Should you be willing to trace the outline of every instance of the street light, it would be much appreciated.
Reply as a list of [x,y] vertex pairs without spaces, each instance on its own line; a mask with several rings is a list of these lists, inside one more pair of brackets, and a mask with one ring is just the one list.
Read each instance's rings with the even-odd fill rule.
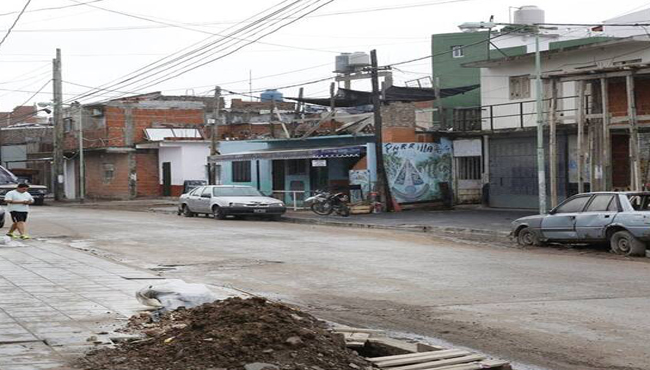
[[505,23],[483,22],[465,22],[458,27],[465,32],[475,32],[481,29],[490,29],[496,26],[510,26],[525,29],[529,29],[535,34],[535,63],[536,85],[537,148],[538,185],[539,201],[539,209],[541,215],[547,212],[546,199],[546,180],[545,167],[543,113],[543,94],[541,73],[541,58],[539,34],[541,28],[537,25],[532,25]]

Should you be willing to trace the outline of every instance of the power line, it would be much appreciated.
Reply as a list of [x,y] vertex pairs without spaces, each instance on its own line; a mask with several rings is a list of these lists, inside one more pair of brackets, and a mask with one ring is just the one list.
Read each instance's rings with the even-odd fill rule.
[[[157,60],[119,78],[102,85],[101,88],[112,88],[132,80],[140,75],[165,66],[169,64],[187,57],[217,43],[219,41],[213,41],[201,46],[196,46],[202,44],[214,37],[213,35]],[[265,19],[276,14],[278,10],[271,12],[275,8],[290,1],[285,0],[279,3],[261,11],[243,21],[242,23],[256,18],[256,22],[260,22]],[[79,99],[89,97],[96,93],[91,90],[82,96],[76,97]],[[241,32],[248,27],[239,28],[237,32]],[[280,11],[287,10],[286,5],[279,10]],[[290,6],[296,3],[294,1]],[[234,28],[234,26],[227,29]],[[265,14],[270,12],[271,14]]]
[[44,89],[49,85],[52,80],[50,79],[48,79],[43,86],[39,89],[32,95],[23,103],[17,106],[23,106],[36,96]]
[[[227,43],[231,41],[222,39],[209,44],[175,59],[180,61],[172,65],[171,68],[179,67],[174,70],[158,78],[143,85],[136,87],[136,90],[142,90],[177,77],[226,57],[257,41],[294,23],[318,10],[334,1],[330,0],[319,5],[320,0],[315,0],[289,14],[286,11],[295,6],[299,1],[297,1],[257,21],[261,26],[256,26],[251,30],[245,30],[252,25],[246,26],[242,29],[233,32],[235,35],[243,31],[247,32],[256,31],[252,33],[253,39],[242,43],[238,41],[214,51],[216,45]],[[281,13],[285,13],[282,18],[278,19],[268,26],[263,24],[266,19],[271,19]],[[139,81],[152,77],[161,73],[160,70],[144,78],[128,83],[127,86]],[[213,58],[212,56],[222,51],[225,53]],[[188,64],[188,61],[199,57],[201,58]],[[300,16],[293,17],[301,12]],[[259,36],[254,36],[260,33],[263,34]],[[226,51],[228,48],[232,48],[232,50]],[[168,72],[168,68],[162,72]],[[131,80],[138,76],[133,76]],[[267,28],[271,30],[266,32]],[[165,66],[168,62],[162,64]],[[201,50],[208,48],[208,50]]]
[[[63,6],[46,8],[40,8],[27,11],[27,13],[37,12],[42,11],[57,10],[74,7],[78,7],[79,6],[97,2],[104,1],[105,0],[93,0],[83,4],[76,4]],[[18,13],[20,12],[16,11],[14,12],[0,13],[0,17]]]
[[[312,15],[306,18],[312,18],[363,13],[385,11],[405,9],[443,5],[451,3],[457,3],[477,0],[448,0],[446,1],[441,1],[422,3],[414,3],[388,7],[359,9],[330,13],[325,13],[316,15]],[[173,27],[179,27],[175,25],[166,25],[161,23],[156,26],[138,26],[116,27],[88,28],[47,29],[33,29],[21,30],[18,32],[74,32],[111,31],[121,31],[143,29],[149,29]],[[240,21],[232,21],[228,22],[211,22],[183,23],[187,26],[204,26],[229,25],[242,23]]]
[[11,33],[13,29],[16,25],[20,19],[31,2],[33,0],[27,0],[24,6],[19,13],[12,24],[9,28],[4,36],[0,42],[0,47],[1,47]]
[[[194,63],[187,69],[167,74],[160,79],[158,79],[139,89],[143,89],[169,80],[180,76],[211,63],[231,55],[245,47],[256,42],[261,39],[286,27],[302,19],[305,15],[310,14],[329,4],[335,0],[330,0],[315,8],[310,10],[301,17],[295,18],[284,24],[282,24],[276,28],[240,46],[235,47],[235,49],[230,51],[223,55],[205,61],[207,58],[217,53],[213,53],[207,56]],[[301,12],[309,7],[318,3],[316,2],[294,13],[295,14]],[[276,24],[281,22],[283,20],[279,20]],[[275,25],[268,28],[273,28]]]
[[[195,32],[217,36],[226,37],[217,33],[216,33],[189,27],[191,24],[176,22],[162,20],[162,21],[157,20],[152,17],[146,17],[139,15],[115,10],[93,5],[89,5],[89,3],[81,3],[75,0],[69,0],[71,1],[97,9],[116,14],[158,24],[169,27],[179,28]],[[260,42],[262,44],[287,48],[315,51],[338,53],[335,51],[302,47],[272,43]],[[249,41],[244,39],[240,40]]]

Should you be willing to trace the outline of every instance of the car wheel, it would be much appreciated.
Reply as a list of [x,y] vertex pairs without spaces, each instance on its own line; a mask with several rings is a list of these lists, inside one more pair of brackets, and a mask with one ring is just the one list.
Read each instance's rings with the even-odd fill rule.
[[34,205],[36,205],[40,206],[44,205],[44,198],[38,198],[34,200]]
[[194,217],[195,214],[191,211],[187,205],[183,205],[182,208],[182,212],[183,216],[188,217]]
[[517,243],[521,246],[527,247],[532,246],[542,246],[544,243],[541,242],[537,233],[535,233],[530,227],[524,227],[517,235]]
[[213,209],[213,217],[218,220],[223,220],[226,218],[226,214],[224,213],[222,208],[218,206],[214,206]]
[[645,256],[646,246],[643,242],[634,237],[632,234],[627,231],[618,231],[611,236],[610,243],[610,247],[613,252],[620,255],[633,256]]

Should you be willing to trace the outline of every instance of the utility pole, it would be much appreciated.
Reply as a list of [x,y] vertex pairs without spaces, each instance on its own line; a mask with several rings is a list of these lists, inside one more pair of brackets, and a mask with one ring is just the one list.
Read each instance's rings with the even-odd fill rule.
[[549,118],[549,154],[550,186],[551,207],[554,208],[558,205],[558,185],[557,181],[558,171],[557,128],[557,116],[558,94],[557,79],[551,79],[551,96]]
[[[215,89],[214,99],[213,118],[213,123],[211,127],[211,143],[210,152],[211,156],[219,155],[218,144],[218,139],[219,131],[218,127],[219,123],[221,106],[221,90],[220,86],[216,86]],[[215,185],[217,183],[216,172],[216,163],[212,162],[210,164],[210,177],[209,181],[211,185]]]
[[54,194],[55,200],[59,201],[64,199],[64,160],[63,155],[64,135],[62,115],[62,79],[61,50],[56,48],[56,57],[53,61],[53,129],[54,134],[53,143],[53,166],[54,188]]
[[535,43],[536,47],[535,56],[536,82],[537,138],[537,156],[538,178],[539,206],[540,214],[545,214],[547,211],[546,200],[546,179],[544,145],[544,128],[543,105],[543,94],[541,74],[541,57],[540,48],[539,27],[536,27],[535,34]]
[[83,106],[77,102],[78,114],[78,130],[79,164],[79,199],[82,204],[85,200],[85,162],[84,155],[83,132]]
[[387,181],[384,164],[383,151],[382,125],[381,106],[378,72],[378,64],[376,50],[371,50],[371,70],[372,92],[372,98],[374,114],[375,149],[377,173],[377,187],[380,197],[380,201],[386,205],[386,210],[388,211],[392,210],[392,202],[390,198],[390,193],[387,186]]

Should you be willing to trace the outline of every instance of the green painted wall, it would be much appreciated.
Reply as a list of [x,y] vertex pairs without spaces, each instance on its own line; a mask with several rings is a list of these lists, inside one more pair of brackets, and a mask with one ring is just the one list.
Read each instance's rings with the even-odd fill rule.
[[[488,59],[488,45],[485,41],[489,38],[488,32],[472,32],[468,33],[458,32],[432,35],[432,73],[434,78],[439,77],[441,88],[449,88],[476,84],[480,84],[480,68],[463,68],[463,64],[480,61]],[[467,93],[443,99],[443,108],[470,107],[481,105],[480,88]],[[525,54],[525,47],[515,47],[501,50],[508,56]],[[451,52],[453,46],[473,45],[464,48],[464,56],[455,58]],[[496,59],[505,56],[500,52],[494,49],[489,51],[489,57]],[[449,123],[452,116],[452,109],[447,109],[446,116]],[[439,122],[438,116],[434,114],[434,120]]]

